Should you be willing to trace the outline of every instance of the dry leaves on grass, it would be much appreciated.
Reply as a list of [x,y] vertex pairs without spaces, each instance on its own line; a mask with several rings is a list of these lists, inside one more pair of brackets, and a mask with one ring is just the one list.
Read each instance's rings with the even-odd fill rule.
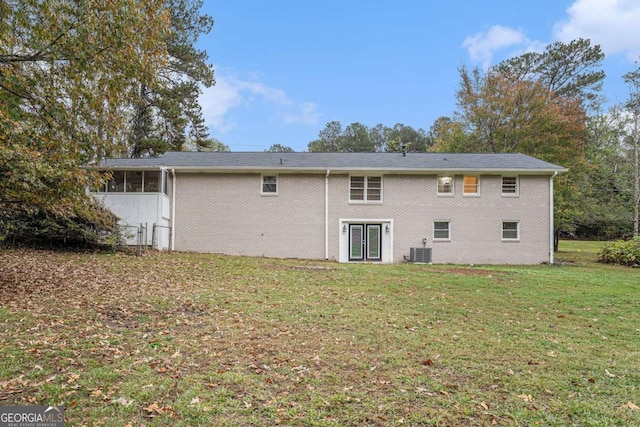
[[620,409],[629,409],[633,411],[635,411],[640,410],[640,407],[629,401],[630,402],[628,402],[620,407]]
[[167,405],[161,406],[154,402],[150,405],[142,409],[144,410],[146,418],[153,418],[159,415],[166,414],[170,417],[172,417],[176,414],[172,407]]
[[520,395],[516,396],[521,399],[525,402],[532,403],[530,402],[534,402],[535,399],[531,396],[533,395],[524,394],[520,394]]

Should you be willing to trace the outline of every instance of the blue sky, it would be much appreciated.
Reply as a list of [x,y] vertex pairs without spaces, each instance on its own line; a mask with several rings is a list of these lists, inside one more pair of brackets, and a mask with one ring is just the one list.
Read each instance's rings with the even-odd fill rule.
[[603,92],[611,103],[622,102],[628,94],[620,76],[633,69],[640,53],[640,0],[542,0],[534,1],[460,0],[438,1],[398,0],[394,1],[334,0],[313,1],[259,0],[205,0],[203,11],[215,19],[213,31],[199,40],[198,47],[207,51],[215,70],[217,85],[203,91],[201,102],[210,134],[229,146],[232,151],[263,151],[275,143],[305,152],[308,143],[316,138],[327,122],[337,119],[344,127],[356,121],[371,127],[379,123],[392,127],[396,122],[427,130],[439,116],[452,116],[455,109],[455,92],[459,82],[458,68],[462,65],[484,68],[527,51],[541,51],[548,44],[558,40],[567,42],[582,36],[601,46],[606,55],[604,68],[607,73]]

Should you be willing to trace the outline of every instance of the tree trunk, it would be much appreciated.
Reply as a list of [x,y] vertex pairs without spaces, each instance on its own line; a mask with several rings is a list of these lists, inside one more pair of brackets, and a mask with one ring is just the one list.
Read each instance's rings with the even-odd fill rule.
[[640,142],[636,133],[636,137],[634,140],[634,215],[633,219],[634,223],[634,228],[633,235],[636,240],[639,235],[639,215],[640,193]]

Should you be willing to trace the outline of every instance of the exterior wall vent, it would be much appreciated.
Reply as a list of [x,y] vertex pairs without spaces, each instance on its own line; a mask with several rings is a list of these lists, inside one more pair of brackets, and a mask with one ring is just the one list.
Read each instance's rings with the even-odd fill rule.
[[410,248],[410,254],[409,261],[416,263],[432,263],[432,248],[423,248],[417,247],[419,248]]

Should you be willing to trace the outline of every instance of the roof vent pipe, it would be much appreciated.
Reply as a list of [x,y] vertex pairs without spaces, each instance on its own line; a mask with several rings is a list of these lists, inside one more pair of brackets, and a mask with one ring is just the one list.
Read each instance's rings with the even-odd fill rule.
[[405,157],[406,157],[406,145],[403,143],[401,143],[402,156]]

